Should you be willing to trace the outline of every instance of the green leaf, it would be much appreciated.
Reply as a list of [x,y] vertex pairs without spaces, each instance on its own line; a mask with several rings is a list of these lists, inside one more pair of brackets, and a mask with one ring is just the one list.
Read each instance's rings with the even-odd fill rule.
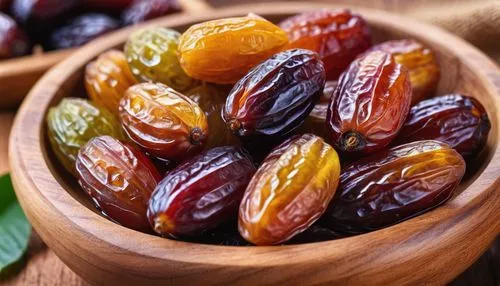
[[6,270],[11,265],[19,261],[23,256],[27,248],[31,232],[31,228],[30,224],[17,201],[10,178],[9,174],[0,177],[0,274]]

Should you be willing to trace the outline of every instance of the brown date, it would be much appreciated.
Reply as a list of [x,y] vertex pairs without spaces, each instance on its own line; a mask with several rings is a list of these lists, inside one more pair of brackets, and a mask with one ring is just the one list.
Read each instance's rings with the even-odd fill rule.
[[214,148],[204,152],[188,160],[170,172],[157,186],[150,200],[148,211],[148,218],[155,231],[159,234],[172,237],[185,236],[196,236],[225,222],[230,221],[236,217],[238,211],[238,207],[246,187],[256,169],[248,153],[240,148],[228,146]]
[[413,91],[412,100],[412,105],[432,95],[436,89],[440,75],[440,70],[436,59],[432,51],[421,43],[413,39],[406,39],[402,40],[396,40],[384,42],[373,47],[368,51],[383,51],[392,54],[394,57],[396,62],[405,67],[409,73]]
[[336,80],[340,75],[359,54],[363,52],[371,46],[371,35],[370,30],[364,19],[359,15],[353,14],[348,10],[328,10],[323,10],[307,12],[289,18],[283,21],[280,26],[287,34],[289,39],[289,43],[284,49],[299,48],[308,49],[319,53],[324,63],[326,72],[327,79],[332,80]]
[[204,83],[185,92],[185,95],[197,103],[204,112],[207,118],[209,130],[210,130],[205,149],[209,149],[220,146],[230,146],[240,145],[238,138],[230,132],[221,116],[221,112],[226,100],[227,91],[220,87]]
[[161,177],[149,159],[137,148],[127,143],[122,142],[109,136],[100,136],[92,139],[79,151],[76,160],[76,169],[79,179],[79,183],[91,198],[96,206],[110,219],[126,227],[145,232],[152,232],[146,215],[149,198]]
[[322,220],[322,225],[336,231],[353,234],[371,231],[391,225],[418,215],[438,206],[452,197],[465,172],[465,163],[462,157],[454,150],[447,145],[437,141],[428,140],[415,142],[395,147],[375,154],[355,162],[344,168],[340,176],[340,185],[335,197],[330,204]]
[[243,238],[257,245],[265,245],[278,244],[286,241],[308,228],[322,215],[335,193],[339,179],[340,167],[339,159],[336,151],[319,137],[311,134],[304,135],[290,139],[274,149],[266,158],[248,185],[239,209],[239,231]]
[[484,108],[476,99],[458,94],[450,94],[429,99],[422,101],[411,108],[407,119],[400,132],[395,140],[395,144],[402,144],[415,141],[424,140],[435,140],[443,142],[449,145],[463,156],[469,158],[482,150],[486,143],[491,125],[487,114]]
[[342,75],[331,99],[327,114],[327,138],[337,147],[340,152],[358,155],[371,153],[383,149],[395,138],[406,118],[410,107],[411,97],[411,85],[408,73],[404,67],[396,62],[390,54],[378,51],[374,51],[356,59]]
[[230,130],[241,137],[258,136],[283,136],[289,134],[302,124],[305,118],[312,109],[322,93],[325,82],[325,73],[323,65],[317,53],[301,49],[294,49],[278,53],[253,69],[233,87],[227,99],[223,112],[223,118]]
[[119,110],[119,116],[123,127],[129,137],[149,154],[163,159],[174,160],[186,158],[202,149],[208,135],[208,125],[206,117],[202,109],[188,97],[160,83],[142,83],[130,87],[120,101]]

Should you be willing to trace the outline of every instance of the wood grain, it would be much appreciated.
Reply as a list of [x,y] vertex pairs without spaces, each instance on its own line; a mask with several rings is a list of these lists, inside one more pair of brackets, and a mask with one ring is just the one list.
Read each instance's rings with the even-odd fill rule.
[[[82,49],[52,70],[36,85],[23,105],[15,122],[9,153],[15,187],[23,208],[41,236],[69,267],[94,284],[116,283],[125,285],[140,284],[156,285],[177,284],[206,284],[217,285],[222,283],[251,285],[257,282],[272,284],[293,281],[298,284],[338,283],[404,285],[446,283],[463,271],[484,252],[500,231],[500,152],[499,147],[500,71],[487,57],[463,41],[434,27],[379,11],[358,9],[372,26],[376,40],[405,37],[417,38],[433,48],[444,71],[439,89],[440,93],[453,91],[466,93],[479,99],[486,107],[493,124],[486,152],[478,160],[476,174],[461,184],[460,194],[438,209],[402,223],[379,231],[346,239],[312,244],[272,247],[229,247],[200,245],[173,241],[140,233],[118,226],[98,215],[72,179],[62,172],[47,147],[44,136],[44,117],[46,109],[63,97],[77,93],[84,65],[102,51],[122,45],[130,32],[129,28],[98,40]],[[309,3],[292,3],[285,5],[275,4],[244,6],[189,16],[179,15],[150,22],[146,25],[172,26],[181,30],[193,23],[211,18],[246,14],[250,10],[277,22],[285,16],[309,9],[316,9],[330,5]]]

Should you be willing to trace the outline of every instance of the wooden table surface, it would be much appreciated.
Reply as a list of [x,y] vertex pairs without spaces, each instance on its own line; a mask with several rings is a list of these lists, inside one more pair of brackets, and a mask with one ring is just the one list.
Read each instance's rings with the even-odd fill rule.
[[[70,286],[89,285],[74,273],[48,248],[44,244],[35,232],[33,232],[28,252],[26,256],[26,266],[16,275],[12,276],[7,280],[0,282],[1,285],[59,285]],[[459,286],[466,285],[500,286],[500,238],[498,238],[491,247],[478,261],[450,284]],[[16,111],[0,111],[0,134],[4,134],[0,138],[0,174],[8,172],[8,163],[7,158],[8,148],[8,135]],[[395,7],[394,3],[401,3],[403,0],[373,0],[367,6],[387,8]],[[209,0],[210,3],[216,7],[228,4],[235,4],[249,1],[247,0]],[[340,3],[352,3],[352,0],[339,0]],[[361,0],[355,0],[360,4]]]

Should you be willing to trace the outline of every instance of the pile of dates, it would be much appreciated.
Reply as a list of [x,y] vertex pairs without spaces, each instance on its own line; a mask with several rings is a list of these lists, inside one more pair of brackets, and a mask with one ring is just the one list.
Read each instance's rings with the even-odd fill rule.
[[157,17],[181,11],[181,7],[177,0],[0,0],[0,60],[26,55],[32,52],[35,45],[41,45],[45,51],[69,48],[80,46],[97,37],[126,25],[134,24]]
[[472,162],[486,144],[490,125],[486,111],[476,99],[460,94],[435,95],[440,69],[433,51],[419,41],[411,39],[395,40],[373,45],[369,26],[362,17],[347,10],[321,10],[293,16],[276,25],[257,15],[214,20],[193,25],[183,33],[166,28],[139,29],[131,34],[123,50],[108,50],[86,65],[83,81],[89,98],[65,98],[47,113],[48,136],[55,154],[65,168],[74,175],[99,210],[110,220],[129,228],[174,239],[201,243],[239,245],[269,245],[329,240],[384,228],[431,210],[453,197],[466,170],[466,162]]

